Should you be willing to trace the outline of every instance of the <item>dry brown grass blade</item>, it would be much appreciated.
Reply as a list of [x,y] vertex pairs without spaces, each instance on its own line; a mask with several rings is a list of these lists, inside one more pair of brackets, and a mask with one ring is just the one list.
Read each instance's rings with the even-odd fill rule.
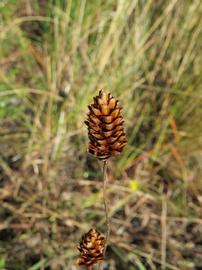
[[176,141],[179,142],[180,136],[179,131],[178,131],[176,122],[173,116],[171,114],[169,120],[170,121],[170,125],[171,127]]
[[47,74],[47,60],[43,52],[38,49],[32,44],[30,42],[28,49],[29,53],[33,56],[38,64],[41,68],[43,70],[44,74]]

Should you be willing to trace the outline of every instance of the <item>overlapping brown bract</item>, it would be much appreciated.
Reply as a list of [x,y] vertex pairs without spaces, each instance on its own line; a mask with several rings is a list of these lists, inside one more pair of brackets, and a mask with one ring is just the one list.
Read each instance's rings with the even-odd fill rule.
[[89,232],[83,235],[82,240],[78,248],[81,254],[80,255],[79,259],[77,260],[77,264],[79,265],[83,265],[90,266],[99,262],[103,260],[103,254],[104,250],[105,242],[104,236],[94,229],[91,229]]
[[123,149],[127,142],[123,126],[124,121],[121,113],[121,109],[118,104],[118,100],[115,99],[110,93],[108,94],[103,90],[101,90],[98,96],[94,97],[94,103],[89,106],[88,118],[85,122],[88,127],[88,134],[90,142],[88,148],[89,148],[89,152],[97,157],[102,160],[105,160],[122,152]]

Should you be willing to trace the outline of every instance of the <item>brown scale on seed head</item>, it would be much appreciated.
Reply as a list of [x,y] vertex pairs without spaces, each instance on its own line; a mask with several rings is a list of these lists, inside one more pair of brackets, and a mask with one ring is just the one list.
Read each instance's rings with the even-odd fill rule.
[[97,157],[102,160],[105,160],[122,152],[123,149],[127,143],[127,141],[124,130],[123,125],[124,121],[121,113],[121,109],[118,104],[118,100],[115,99],[110,93],[108,94],[103,90],[101,90],[98,96],[94,97],[94,103],[89,106],[89,111],[87,120],[85,122],[88,128],[88,134],[90,142],[88,148],[89,148],[89,152]]
[[78,248],[78,249],[80,252],[80,256],[77,261],[78,266],[79,265],[83,265],[90,266],[99,262],[103,260],[104,259],[103,257],[105,242],[104,236],[96,230],[95,229],[91,229],[89,232],[83,235],[82,240]]

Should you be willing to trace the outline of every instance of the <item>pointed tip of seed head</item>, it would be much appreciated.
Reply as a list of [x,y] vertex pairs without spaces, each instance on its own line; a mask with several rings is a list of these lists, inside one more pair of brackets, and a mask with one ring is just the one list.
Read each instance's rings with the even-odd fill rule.
[[99,93],[100,95],[104,93],[106,91],[103,89],[104,88],[100,89]]
[[104,94],[104,89],[101,89],[99,92],[98,96],[96,97],[99,98],[101,99]]

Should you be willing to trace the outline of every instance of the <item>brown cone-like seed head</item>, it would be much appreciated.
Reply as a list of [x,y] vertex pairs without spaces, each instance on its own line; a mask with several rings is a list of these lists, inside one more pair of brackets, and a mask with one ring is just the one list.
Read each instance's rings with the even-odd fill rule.
[[89,111],[87,121],[84,121],[88,128],[88,134],[90,142],[88,148],[89,148],[89,152],[97,157],[102,160],[105,160],[122,152],[123,149],[127,142],[123,126],[124,121],[121,113],[121,109],[118,104],[118,100],[115,99],[110,93],[108,94],[103,90],[101,90],[98,96],[94,97],[94,103],[89,106]]
[[95,229],[91,229],[88,233],[84,234],[81,241],[79,246],[78,249],[80,252],[80,256],[77,261],[77,264],[80,265],[84,265],[89,266],[97,263],[103,260],[103,255],[105,243],[105,239],[104,236]]

